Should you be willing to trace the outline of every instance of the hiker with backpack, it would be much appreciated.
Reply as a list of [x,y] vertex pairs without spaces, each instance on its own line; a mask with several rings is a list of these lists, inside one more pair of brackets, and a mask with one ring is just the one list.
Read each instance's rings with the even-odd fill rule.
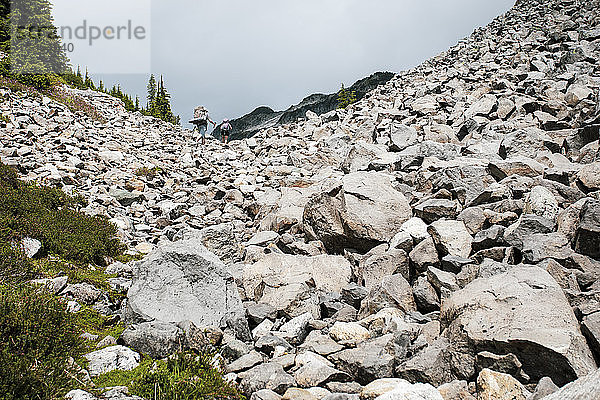
[[205,138],[208,127],[208,122],[212,123],[215,128],[217,124],[209,118],[209,112],[206,108],[202,106],[197,106],[194,111],[194,118],[189,122],[195,125],[202,138],[202,144],[205,145]]
[[223,144],[227,144],[230,133],[232,129],[232,125],[230,123],[228,119],[224,119],[220,127],[222,139]]

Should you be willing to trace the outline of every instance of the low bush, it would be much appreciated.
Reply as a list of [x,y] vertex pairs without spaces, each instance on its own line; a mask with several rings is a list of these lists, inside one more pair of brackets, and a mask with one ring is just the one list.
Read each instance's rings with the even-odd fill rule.
[[128,386],[131,393],[144,398],[156,400],[189,400],[212,399],[242,399],[243,397],[236,388],[224,380],[221,372],[211,365],[211,356],[207,354],[198,356],[194,354],[182,353],[165,360],[153,361],[147,358],[135,369],[131,371],[114,371],[110,373],[96,378],[95,382],[98,387],[121,386]]
[[44,290],[24,285],[1,285],[0,291],[0,397],[4,400],[47,400],[59,398],[75,385],[73,375],[68,366],[68,357],[78,358],[82,355],[84,347],[74,316],[67,312],[65,304]]
[[81,264],[92,263],[104,265],[104,257],[114,257],[122,254],[124,248],[116,236],[116,227],[103,217],[86,215],[78,210],[85,204],[84,198],[69,196],[59,189],[34,185],[19,180],[14,170],[0,163],[0,213],[3,217],[0,226],[3,231],[0,241],[9,237],[14,241],[26,236],[37,239],[42,243],[43,251],[57,255],[69,261]]
[[[31,262],[17,245],[4,241],[0,241],[0,283],[14,284],[28,280],[34,277],[35,273],[35,270]],[[2,223],[0,217],[0,227]]]
[[156,177],[158,173],[162,171],[159,167],[148,168],[146,167],[140,167],[142,168],[138,168],[135,172],[136,176],[144,177],[148,179],[152,180]]

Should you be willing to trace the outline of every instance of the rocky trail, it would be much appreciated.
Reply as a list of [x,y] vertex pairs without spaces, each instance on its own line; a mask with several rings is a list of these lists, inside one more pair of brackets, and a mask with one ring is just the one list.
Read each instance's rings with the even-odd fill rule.
[[[93,377],[109,370],[134,368],[141,353],[160,359],[182,348],[218,348],[228,379],[237,382],[250,399],[380,399],[528,399],[600,399],[600,99],[600,0],[518,0],[516,6],[452,48],[417,67],[401,73],[347,109],[319,115],[309,111],[299,122],[271,128],[226,146],[211,140],[203,148],[192,132],[152,118],[126,112],[118,100],[96,92],[73,91],[94,105],[108,122],[95,121],[45,97],[2,90],[1,113],[9,118],[0,131],[1,162],[17,167],[24,179],[58,186],[89,199],[85,212],[111,218],[131,253],[147,254],[141,261],[108,266],[113,288],[127,294],[124,301],[109,305],[91,286],[60,283],[55,292],[123,319],[128,326],[120,338],[95,338],[113,344],[88,355],[87,373]],[[116,388],[105,395],[106,399],[133,399]],[[70,399],[93,398],[76,390]]]

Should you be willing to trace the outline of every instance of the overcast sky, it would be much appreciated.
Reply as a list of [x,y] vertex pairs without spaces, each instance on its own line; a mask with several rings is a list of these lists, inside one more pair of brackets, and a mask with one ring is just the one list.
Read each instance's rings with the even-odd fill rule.
[[[194,106],[201,104],[208,107],[214,119],[238,117],[262,105],[282,110],[312,93],[335,92],[343,81],[347,85],[376,71],[399,71],[413,67],[455,44],[479,26],[485,25],[497,16],[505,12],[514,4],[513,0],[210,0],[151,0],[151,25],[148,33],[151,40],[151,72],[163,75],[172,97],[174,112],[181,115],[183,123],[189,121]],[[125,91],[144,97],[148,75],[134,74],[113,75],[93,74],[96,78],[102,77],[106,83],[119,82]],[[134,18],[129,10],[115,13],[115,8],[110,7],[111,20]],[[130,52],[119,50],[105,56],[117,60]],[[79,0],[105,4],[95,0]],[[93,73],[95,65],[87,65]],[[138,65],[145,65],[142,57]],[[71,13],[81,12],[67,9]]]

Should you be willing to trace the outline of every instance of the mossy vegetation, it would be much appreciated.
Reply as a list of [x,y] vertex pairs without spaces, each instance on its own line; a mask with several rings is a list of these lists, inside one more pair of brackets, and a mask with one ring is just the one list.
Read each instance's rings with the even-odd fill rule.
[[95,383],[97,387],[127,386],[132,394],[148,399],[165,400],[180,399],[184,400],[215,399],[244,399],[237,389],[223,379],[222,373],[211,364],[212,357],[208,355],[199,355],[188,353],[181,353],[164,360],[154,361],[146,357],[137,368],[131,371],[115,371],[95,378]]

